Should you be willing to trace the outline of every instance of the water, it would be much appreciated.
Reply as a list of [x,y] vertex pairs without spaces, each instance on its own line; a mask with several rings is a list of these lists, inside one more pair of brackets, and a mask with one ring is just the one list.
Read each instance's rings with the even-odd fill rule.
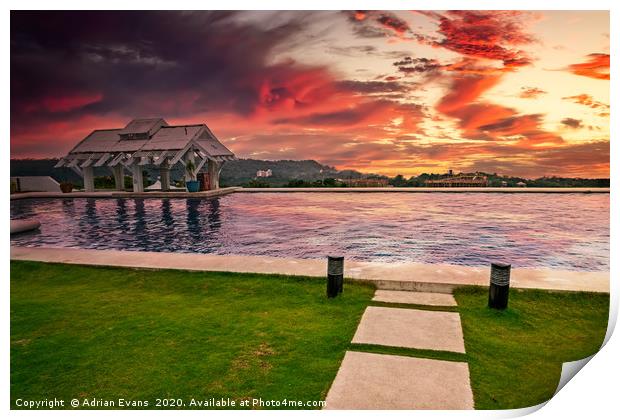
[[585,271],[609,270],[609,194],[586,194],[364,193],[238,193],[214,199],[32,199],[11,201],[11,218],[37,218],[42,224],[40,231],[11,236],[11,245],[220,254],[264,255],[283,257],[322,258],[329,254],[344,254],[347,259],[392,262],[446,263],[473,266],[486,266],[492,261],[512,263],[516,267],[546,267]]

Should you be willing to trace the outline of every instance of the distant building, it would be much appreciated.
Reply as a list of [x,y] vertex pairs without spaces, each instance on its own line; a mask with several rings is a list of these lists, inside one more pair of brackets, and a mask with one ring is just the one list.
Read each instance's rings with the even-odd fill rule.
[[508,185],[507,181],[501,181],[501,186],[503,187],[507,187]]
[[348,187],[388,187],[388,179],[384,178],[358,178],[354,179],[350,178],[348,179],[340,179],[337,181],[343,182]]
[[271,177],[272,175],[272,170],[270,169],[266,169],[268,170],[258,170],[256,174],[257,179],[258,178],[265,177]]
[[427,180],[424,184],[428,187],[488,187],[488,180],[486,176],[475,174],[460,174],[456,176],[449,176],[449,173],[448,176],[444,178],[436,180]]
[[516,186],[519,187],[526,187],[527,185],[527,184],[521,181],[517,183]]

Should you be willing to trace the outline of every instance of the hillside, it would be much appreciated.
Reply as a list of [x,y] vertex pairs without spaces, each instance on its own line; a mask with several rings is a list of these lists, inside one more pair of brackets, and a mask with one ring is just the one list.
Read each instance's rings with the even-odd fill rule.
[[[241,159],[225,163],[222,169],[220,183],[222,187],[231,186],[246,186],[279,187],[293,184],[298,187],[311,186],[333,186],[333,179],[341,179],[371,177],[382,177],[375,174],[366,174],[351,170],[345,170],[339,171],[334,168],[312,160],[285,160],[273,161],[250,159]],[[593,179],[558,177],[543,177],[535,179],[530,179],[492,174],[478,173],[482,175],[486,175],[489,181],[489,186],[496,187],[502,186],[503,181],[508,187],[514,187],[519,182],[524,182],[530,187],[609,187],[609,179]],[[51,176],[58,181],[69,181],[77,185],[82,186],[82,179],[71,170],[66,168],[53,168],[58,159],[11,159],[11,176]],[[401,187],[423,187],[427,179],[439,179],[446,174],[429,174],[425,173],[408,178],[398,175],[389,179],[390,185]],[[148,175],[149,183],[155,182],[159,175],[159,170],[152,166],[144,166],[145,171]],[[174,181],[183,179],[183,168],[181,164],[176,164],[171,171],[171,179]],[[111,172],[104,168],[95,168],[95,176],[111,177]],[[265,178],[255,178],[258,170],[272,170],[273,176]],[[319,182],[326,179],[332,182]]]
[[[260,182],[273,186],[281,186],[287,184],[289,180],[297,179],[310,181],[332,177],[358,178],[365,175],[355,171],[338,171],[334,168],[317,162],[313,160],[302,160],[298,161],[290,160],[271,161],[251,159],[241,159],[223,164],[221,175],[221,186],[245,185],[256,178],[257,171],[271,169],[274,176],[267,178],[259,178]],[[68,181],[78,185],[82,185],[82,179],[69,168],[53,168],[58,159],[11,159],[10,166],[11,176],[50,176],[59,181]],[[183,165],[177,164],[171,169],[171,180],[179,180],[183,178]],[[156,167],[146,166],[145,169],[148,174],[150,181],[154,182],[160,174]],[[105,168],[95,168],[95,176],[110,176],[111,172]]]

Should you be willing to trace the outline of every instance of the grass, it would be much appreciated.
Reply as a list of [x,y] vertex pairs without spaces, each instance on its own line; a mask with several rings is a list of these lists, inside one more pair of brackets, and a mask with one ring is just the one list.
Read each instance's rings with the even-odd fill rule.
[[597,352],[605,336],[608,319],[609,295],[600,293],[566,293],[535,290],[511,290],[508,310],[500,311],[487,308],[488,289],[477,287],[458,288],[454,293],[460,312],[476,409],[499,409],[520,408],[536,405],[550,399],[557,387],[563,362],[582,359]]
[[280,400],[284,399],[317,400],[324,399],[364,310],[373,295],[372,287],[361,284],[346,284],[345,293],[336,299],[325,298],[325,282],[310,278],[222,273],[195,273],[179,271],[155,271],[74,266],[28,262],[11,262],[11,398],[14,409],[15,399],[79,398],[151,400],[151,408],[156,398],[208,399],[213,398]]
[[460,362],[467,362],[467,356],[462,353],[447,351],[421,349],[387,346],[382,345],[355,343],[353,343],[349,346],[349,350],[353,351],[373,353],[424,358]]
[[347,282],[344,295],[335,299],[325,299],[325,282],[312,278],[223,273],[200,273],[101,268],[27,262],[11,262],[11,400],[14,408],[15,399],[78,398],[153,400],[160,398],[204,399],[213,398],[280,400],[323,400],[347,349],[351,350],[468,362],[475,405],[479,409],[502,409],[532,406],[550,399],[557,386],[563,362],[584,358],[598,351],[606,332],[609,304],[609,294],[511,290],[509,309],[503,312],[487,308],[487,288],[467,287],[455,290],[464,333],[466,354],[350,343],[366,305],[432,309],[428,307],[371,302],[372,286]]

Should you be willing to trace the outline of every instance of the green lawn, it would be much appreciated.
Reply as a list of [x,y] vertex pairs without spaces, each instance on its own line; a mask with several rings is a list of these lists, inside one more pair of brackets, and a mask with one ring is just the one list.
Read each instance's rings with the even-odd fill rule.
[[609,298],[608,294],[566,293],[511,290],[509,310],[502,312],[486,308],[487,289],[468,287],[455,291],[463,326],[467,354],[350,344],[361,315],[373,296],[372,286],[346,283],[344,296],[331,300],[326,299],[324,280],[295,277],[221,273],[199,273],[102,268],[23,262],[11,262],[11,401],[15,409],[15,399],[81,398],[150,400],[151,407],[156,398],[203,399],[207,398],[323,400],[347,349],[469,362],[476,409],[531,407],[550,398],[557,385],[562,362],[589,356],[600,347],[607,325]]
[[34,399],[55,398],[146,399],[153,403],[156,398],[224,398],[276,400],[288,399],[317,400],[324,399],[364,310],[373,295],[373,287],[360,284],[348,284],[342,297],[328,300],[325,296],[325,282],[316,279],[275,276],[98,268],[26,262],[11,262],[11,400],[14,407],[15,398]]
[[608,319],[609,295],[593,293],[563,293],[532,290],[510,290],[509,310],[501,311],[486,308],[488,293],[486,288],[467,287],[455,291],[464,332],[465,344],[476,409],[502,409],[527,407],[541,403],[551,398],[557,387],[563,362],[581,359],[593,354],[599,349],[605,336]]

